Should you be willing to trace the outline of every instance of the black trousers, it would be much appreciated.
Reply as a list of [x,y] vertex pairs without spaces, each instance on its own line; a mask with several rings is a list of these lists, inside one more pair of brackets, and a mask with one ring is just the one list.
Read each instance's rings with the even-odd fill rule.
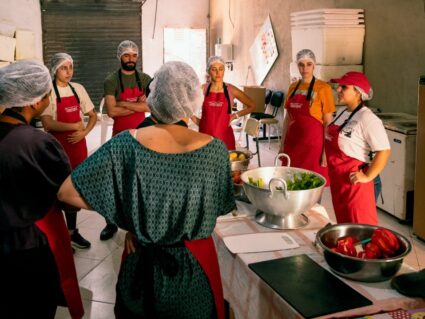
[[58,304],[64,304],[64,297],[60,286],[59,275],[55,261],[52,252],[48,246],[42,246],[36,248],[14,252],[7,256],[0,256],[0,293],[2,297],[0,299],[0,318],[16,319],[33,318],[54,319],[56,310]]

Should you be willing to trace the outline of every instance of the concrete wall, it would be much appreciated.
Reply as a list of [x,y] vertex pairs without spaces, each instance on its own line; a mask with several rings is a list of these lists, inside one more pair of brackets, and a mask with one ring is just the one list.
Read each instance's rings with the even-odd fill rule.
[[[182,28],[203,28],[208,29],[209,23],[208,17],[209,9],[209,0],[161,0],[155,1],[146,1],[142,8],[142,30],[143,64],[143,71],[151,75],[163,64],[163,27]],[[155,22],[155,7],[157,2],[158,4],[156,18],[156,25]]]
[[291,55],[290,12],[322,8],[365,8],[366,31],[363,62],[366,73],[370,80],[375,92],[375,97],[369,104],[374,107],[378,107],[387,112],[404,112],[416,114],[417,103],[418,79],[420,74],[425,74],[425,7],[424,0],[308,0],[211,0],[210,7],[211,17],[210,50],[218,37],[222,37],[223,43],[232,43],[234,47],[235,62],[233,71],[227,70],[226,75],[226,80],[238,85],[255,84],[250,69],[249,49],[267,16],[270,15],[279,51],[279,56],[265,80],[263,85],[271,89],[287,90],[289,83],[289,64],[292,60]]
[[36,58],[42,61],[43,54],[42,53],[42,38],[41,15],[40,4],[39,0],[0,0],[0,23],[4,23],[16,26],[19,29],[29,30],[35,33],[36,51]]

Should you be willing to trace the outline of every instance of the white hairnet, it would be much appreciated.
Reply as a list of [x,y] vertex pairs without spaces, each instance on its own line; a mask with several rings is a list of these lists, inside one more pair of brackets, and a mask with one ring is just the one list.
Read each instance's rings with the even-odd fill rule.
[[315,65],[316,63],[316,61],[314,53],[309,49],[304,49],[300,51],[299,51],[296,56],[296,62],[297,64],[300,60],[304,60],[306,59],[312,61]]
[[165,123],[174,123],[184,118],[192,116],[202,104],[203,99],[203,95],[200,82],[194,70],[187,64],[183,62],[172,61],[164,64],[155,74],[153,80],[150,85],[150,92],[147,101],[152,114],[158,121]]
[[207,67],[207,71],[209,70],[212,65],[216,63],[221,63],[219,64],[225,65],[225,63],[223,59],[219,56],[211,56],[208,60]]
[[50,62],[50,68],[51,76],[54,77],[56,73],[57,70],[66,62],[71,62],[72,66],[73,64],[73,60],[71,56],[69,54],[65,53],[57,53],[53,55]]
[[373,90],[374,89],[370,88],[369,93],[366,93],[363,89],[359,87],[354,85],[354,87],[361,95],[361,96],[362,101],[367,101],[372,99],[373,97]]
[[136,53],[137,55],[139,54],[139,50],[137,44],[132,41],[128,40],[124,40],[118,45],[117,52],[117,57],[120,61],[122,55],[126,54],[127,53]]
[[48,70],[44,65],[39,62],[30,60],[21,60],[0,69],[0,104],[6,108],[27,106],[28,105],[32,105],[40,101],[51,89],[51,78]]

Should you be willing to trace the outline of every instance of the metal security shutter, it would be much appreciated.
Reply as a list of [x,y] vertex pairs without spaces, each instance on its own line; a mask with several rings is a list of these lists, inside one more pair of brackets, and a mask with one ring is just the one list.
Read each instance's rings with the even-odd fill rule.
[[[116,50],[119,43],[123,40],[132,40],[141,48],[141,2],[131,1],[101,1],[97,0],[85,1],[66,0],[61,2],[53,1],[41,1],[42,12],[43,44],[44,61],[48,67],[52,54],[59,52],[65,52],[71,55],[74,61],[74,75],[72,81],[80,83],[85,87],[97,109],[103,95],[103,81],[109,73],[119,69],[120,65],[119,61],[116,57]],[[140,55],[138,63],[138,69],[142,64]]]

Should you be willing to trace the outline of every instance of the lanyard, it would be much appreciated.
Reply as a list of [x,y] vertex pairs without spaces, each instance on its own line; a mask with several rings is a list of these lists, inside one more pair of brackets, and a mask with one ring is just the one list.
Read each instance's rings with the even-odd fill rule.
[[4,116],[8,116],[13,118],[23,123],[24,124],[29,124],[25,117],[17,112],[14,111],[10,109],[5,109],[2,114]]
[[[118,71],[120,88],[121,88],[121,93],[125,92],[124,91],[123,83],[122,78],[122,74],[121,69],[119,70]],[[142,90],[140,78],[138,74],[137,70],[135,70],[135,76],[137,85],[140,91]]]
[[[313,89],[315,82],[315,78],[313,75],[312,81],[310,83],[307,94],[306,99],[308,101],[310,101]],[[300,79],[299,81],[294,89],[290,97],[291,99],[295,94],[302,81]]]
[[[349,117],[344,121],[342,125],[338,127],[338,132],[340,132],[350,121],[355,114],[364,106],[363,103],[360,103],[351,113]],[[344,109],[330,124],[330,125],[335,123],[339,118],[347,109]]]
[[[58,90],[57,85],[55,80],[53,80],[53,87],[56,95],[57,101],[57,103],[61,103],[61,98]],[[80,100],[76,92],[74,87],[69,83],[68,84],[70,87],[72,92],[76,99],[79,104],[80,102]]]

